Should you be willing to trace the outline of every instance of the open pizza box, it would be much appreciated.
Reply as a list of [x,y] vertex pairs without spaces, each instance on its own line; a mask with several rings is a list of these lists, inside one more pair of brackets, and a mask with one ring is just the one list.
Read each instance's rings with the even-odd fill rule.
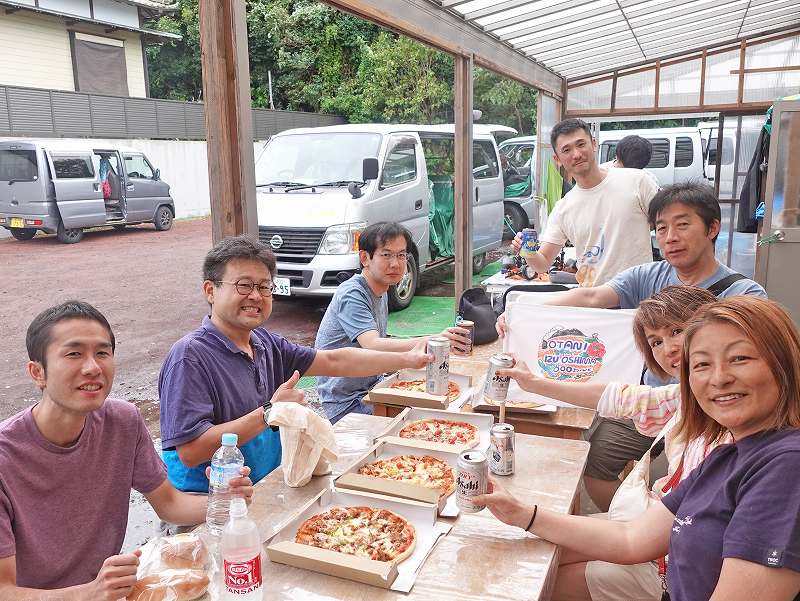
[[404,438],[402,443],[394,443],[383,440],[374,445],[365,455],[344,471],[334,482],[336,488],[369,492],[437,505],[440,517],[455,517],[460,513],[455,501],[456,496],[454,492],[440,499],[438,491],[414,483],[380,478],[359,474],[359,468],[374,461],[391,458],[400,455],[429,455],[445,462],[456,472],[459,453],[426,449],[421,449]]
[[[271,539],[266,549],[270,561],[318,572],[400,592],[409,592],[413,586],[420,568],[440,539],[450,531],[451,525],[437,521],[436,507],[430,504],[364,492],[327,489],[322,491],[304,507],[296,517],[278,528],[277,532]],[[378,561],[294,542],[297,530],[309,518],[337,506],[367,506],[389,510],[408,520],[416,529],[416,545],[411,555],[398,564]]]
[[407,369],[397,372],[388,376],[382,380],[362,399],[368,402],[376,402],[391,405],[430,408],[437,409],[460,408],[471,399],[472,391],[472,376],[451,371],[449,375],[449,380],[459,386],[459,396],[450,401],[446,395],[432,395],[422,391],[405,390],[392,388],[393,384],[401,381],[426,380],[426,370]]
[[[392,443],[407,446],[412,446],[418,449],[449,452],[457,454],[469,448],[487,449],[489,446],[490,430],[494,422],[494,417],[490,415],[410,407],[403,410],[385,430],[376,436],[376,440],[381,440]],[[399,437],[400,430],[410,422],[426,419],[438,419],[467,422],[477,427],[479,431],[479,442],[475,445],[451,444],[404,438]]]
[[[510,386],[507,399],[505,404],[507,413],[543,414],[550,413],[555,413],[557,410],[557,404],[564,405],[564,403],[552,402],[554,403],[542,403],[524,398],[527,394],[519,394],[520,392],[524,393],[512,379]],[[473,410],[479,412],[496,414],[500,412],[500,404],[485,397],[483,393],[486,376],[483,376],[476,387],[471,403]],[[542,400],[546,397],[540,397]]]

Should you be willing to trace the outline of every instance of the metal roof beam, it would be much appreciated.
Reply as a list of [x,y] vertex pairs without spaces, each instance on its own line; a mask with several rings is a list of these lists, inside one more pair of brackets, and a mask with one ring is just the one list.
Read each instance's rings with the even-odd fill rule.
[[541,89],[559,98],[563,95],[564,79],[515,49],[473,26],[462,19],[427,0],[324,0],[325,3],[363,18],[427,44],[458,56],[474,56],[475,64],[527,85]]

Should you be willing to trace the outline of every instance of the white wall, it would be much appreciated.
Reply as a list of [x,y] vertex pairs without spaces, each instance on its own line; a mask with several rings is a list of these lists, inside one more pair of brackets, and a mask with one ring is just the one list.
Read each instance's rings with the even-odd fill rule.
[[43,9],[47,9],[56,11],[85,17],[89,18],[91,15],[89,0],[39,0],[39,7]]
[[140,26],[138,12],[138,8],[130,4],[126,4],[112,0],[93,0],[94,18],[98,20],[115,23],[137,28]]

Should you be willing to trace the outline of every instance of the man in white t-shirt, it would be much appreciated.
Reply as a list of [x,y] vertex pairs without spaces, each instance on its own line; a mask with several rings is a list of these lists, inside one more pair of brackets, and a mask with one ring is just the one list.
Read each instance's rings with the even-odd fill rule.
[[[526,259],[529,266],[537,272],[546,272],[568,239],[575,246],[578,269],[576,276],[581,286],[588,287],[604,284],[620,272],[630,267],[651,261],[652,255],[648,217],[648,205],[658,188],[640,169],[601,169],[597,163],[597,144],[587,123],[578,119],[568,119],[560,122],[552,129],[551,140],[556,163],[566,169],[578,184],[560,200],[550,216],[545,230],[540,236],[541,245],[539,251]],[[519,252],[522,234],[518,234],[511,245]]]

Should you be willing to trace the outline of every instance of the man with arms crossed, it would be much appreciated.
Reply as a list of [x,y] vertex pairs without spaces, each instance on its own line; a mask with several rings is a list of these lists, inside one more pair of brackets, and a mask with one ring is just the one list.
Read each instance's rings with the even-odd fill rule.
[[[564,167],[577,184],[558,203],[549,217],[545,231],[540,235],[540,249],[534,255],[526,258],[528,265],[537,272],[546,273],[568,239],[575,246],[578,269],[576,277],[582,287],[600,286],[628,267],[652,261],[652,253],[647,216],[649,202],[659,187],[642,171],[633,169],[601,169],[597,163],[597,144],[587,123],[578,119],[567,119],[556,124],[550,135],[556,163]],[[514,250],[520,250],[521,233],[513,241]]]
[[[93,307],[83,302],[69,301],[41,312],[28,327],[26,342],[30,360],[26,369],[43,395],[39,402],[0,424],[0,601],[115,601],[126,596],[135,582],[140,551],[118,556],[126,530],[131,487],[142,493],[162,519],[185,525],[201,523],[206,515],[206,497],[189,495],[176,490],[166,479],[166,472],[137,409],[130,403],[106,398],[113,386],[115,339],[106,318]],[[236,493],[250,500],[253,491],[248,468],[241,470],[244,476],[232,482]]]
[[[315,347],[323,350],[349,347],[398,352],[408,351],[421,342],[419,338],[394,339],[387,338],[388,302],[387,292],[390,286],[397,285],[405,274],[407,257],[412,247],[412,236],[402,225],[392,222],[378,222],[367,227],[359,238],[359,255],[362,271],[339,285],[319,327]],[[380,375],[363,378],[323,377],[318,378],[318,393],[327,417],[334,423],[351,412],[372,414],[372,408],[361,400],[380,379]],[[462,351],[469,345],[468,331],[461,328],[451,327],[440,333],[451,340],[451,350]]]
[[[555,295],[543,304],[582,307],[636,309],[641,301],[668,286],[679,285],[693,285],[708,289],[719,297],[746,295],[766,296],[764,289],[757,283],[736,273],[716,259],[714,245],[720,230],[721,210],[712,188],[704,184],[680,183],[664,187],[650,202],[649,215],[664,261],[646,263],[624,270],[605,285],[592,288],[578,288]],[[639,459],[649,448],[653,439],[640,435],[629,421],[601,418],[591,433],[591,446],[584,479],[587,490],[598,508],[605,512],[619,484],[618,475],[630,459]],[[505,335],[505,317],[498,317],[497,328],[501,336]],[[645,372],[645,383],[653,385],[663,384]]]
[[276,270],[276,260],[271,250],[261,243],[241,236],[222,240],[209,251],[203,265],[203,290],[212,311],[199,328],[176,342],[165,359],[159,378],[161,428],[163,455],[171,482],[180,490],[206,492],[208,483],[203,473],[225,432],[236,433],[247,464],[252,467],[251,480],[258,482],[281,463],[280,435],[266,424],[272,404],[279,402],[304,402],[304,392],[294,388],[302,375],[363,377],[400,369],[424,367],[431,358],[425,350],[424,341],[403,353],[382,352],[351,348],[319,351],[292,343],[262,327],[272,312],[273,276]]

